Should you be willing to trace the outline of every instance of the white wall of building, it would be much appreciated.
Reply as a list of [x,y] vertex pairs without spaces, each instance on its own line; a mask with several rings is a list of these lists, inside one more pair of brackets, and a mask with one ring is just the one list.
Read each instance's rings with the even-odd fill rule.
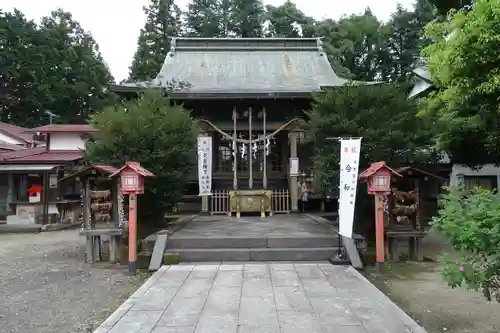
[[459,185],[459,175],[468,176],[497,176],[497,184],[500,184],[500,167],[498,167],[493,164],[486,164],[481,168],[477,170],[474,170],[466,166],[455,164],[452,167],[452,172],[450,176],[450,185],[455,186]]
[[50,135],[49,150],[81,150],[85,149],[85,141],[81,137],[82,133],[51,133]]
[[12,144],[20,145],[24,145],[25,143],[26,142],[17,139],[5,134],[0,132],[0,141],[6,142]]

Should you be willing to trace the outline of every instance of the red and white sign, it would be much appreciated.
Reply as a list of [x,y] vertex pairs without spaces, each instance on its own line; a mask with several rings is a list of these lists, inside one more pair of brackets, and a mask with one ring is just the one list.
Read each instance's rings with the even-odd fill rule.
[[212,183],[212,138],[208,136],[202,136],[198,138],[198,167],[199,189],[199,195],[204,196],[211,195]]
[[361,142],[361,138],[354,139],[341,139],[340,170],[339,205],[339,233],[346,237],[352,238],[354,218],[356,193],[357,187],[359,168],[359,161]]

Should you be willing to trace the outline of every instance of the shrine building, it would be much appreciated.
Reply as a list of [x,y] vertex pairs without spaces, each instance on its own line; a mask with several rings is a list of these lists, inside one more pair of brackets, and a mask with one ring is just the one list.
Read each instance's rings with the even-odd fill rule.
[[[181,103],[199,120],[201,135],[212,136],[212,196],[199,198],[198,193],[198,177],[195,171],[186,190],[184,203],[178,210],[196,210],[212,214],[227,213],[228,193],[233,190],[246,191],[272,190],[272,205],[275,213],[296,211],[300,209],[299,200],[305,183],[311,190],[311,199],[321,203],[324,199],[314,194],[314,176],[312,172],[311,149],[303,144],[304,134],[300,127],[300,120],[304,118],[304,110],[310,109],[313,94],[319,92],[324,88],[341,86],[349,82],[335,73],[324,52],[320,38],[172,38],[171,48],[157,77],[150,83],[128,83],[111,86],[112,90],[127,98],[132,98],[140,91],[148,87],[168,88],[169,95],[174,102]],[[289,166],[292,160],[295,165]]]

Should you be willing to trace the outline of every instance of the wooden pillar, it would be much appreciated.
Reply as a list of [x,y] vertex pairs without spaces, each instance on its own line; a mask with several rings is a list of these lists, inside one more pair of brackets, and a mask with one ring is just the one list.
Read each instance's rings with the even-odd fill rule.
[[10,214],[11,212],[11,204],[13,200],[14,192],[14,185],[15,187],[14,180],[14,176],[12,173],[8,173],[10,174],[7,174],[7,179],[8,185],[6,203],[6,210],[7,214]]
[[[114,226],[112,227],[119,227],[121,222],[119,216],[119,199],[120,189],[114,181],[116,179],[113,179],[114,186],[112,188],[111,186],[112,198],[112,217],[111,221],[114,221]],[[111,241],[110,239],[110,243],[111,245]],[[118,178],[120,177],[115,177]]]
[[43,221],[42,224],[45,225],[49,224],[49,172],[45,171],[44,171],[42,175],[42,184],[43,182],[42,191],[42,217]]
[[[90,216],[90,182],[88,178],[83,179],[84,186],[83,191],[82,205],[83,207],[83,227],[84,231],[88,231],[91,229]],[[86,246],[86,263],[94,263],[95,259],[94,237],[88,234],[87,233]]]
[[415,224],[414,229],[417,230],[422,231],[424,230],[423,211],[424,207],[422,204],[423,200],[422,189],[422,181],[420,178],[416,178],[415,181],[416,200],[415,205],[416,205]]
[[[298,212],[298,195],[297,180],[297,176],[291,176],[288,169],[289,179],[290,196],[291,204],[291,212]],[[290,158],[297,158],[297,144],[298,132],[290,132],[288,136],[289,140],[290,148]]]
[[384,237],[384,196],[381,194],[375,194],[375,212],[376,234],[376,265],[377,269],[381,270],[384,263],[385,248]]

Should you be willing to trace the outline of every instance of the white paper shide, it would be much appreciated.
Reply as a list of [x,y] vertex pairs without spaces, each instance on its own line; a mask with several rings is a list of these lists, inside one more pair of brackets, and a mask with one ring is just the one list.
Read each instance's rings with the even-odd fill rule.
[[345,237],[352,238],[353,227],[355,207],[356,192],[358,179],[359,167],[359,161],[361,142],[361,138],[354,139],[340,139],[341,146],[340,157],[340,176],[339,199],[339,233]]
[[202,136],[198,138],[198,161],[199,195],[204,196],[211,195],[212,185],[212,138],[208,136]]

